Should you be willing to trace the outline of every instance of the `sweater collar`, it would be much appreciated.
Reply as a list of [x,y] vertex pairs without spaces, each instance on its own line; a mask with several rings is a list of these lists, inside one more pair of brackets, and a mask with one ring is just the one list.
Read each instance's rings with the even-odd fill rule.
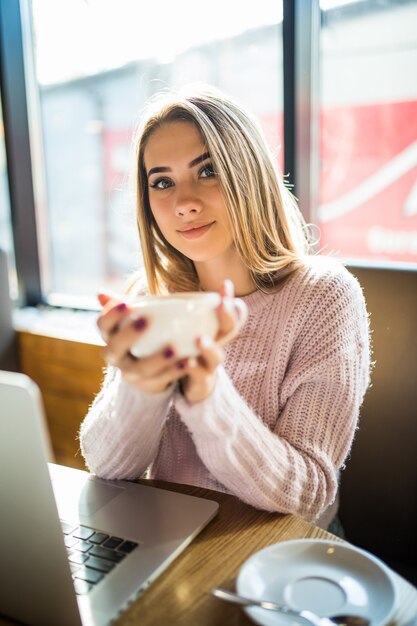
[[272,294],[266,294],[258,290],[257,290],[245,296],[240,296],[240,299],[244,301],[248,308],[249,314],[257,312],[267,305],[268,301]]

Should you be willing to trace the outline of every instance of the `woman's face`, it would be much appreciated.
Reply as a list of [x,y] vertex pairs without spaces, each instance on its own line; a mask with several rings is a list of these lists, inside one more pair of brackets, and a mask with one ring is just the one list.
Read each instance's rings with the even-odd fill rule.
[[184,121],[175,121],[165,123],[152,133],[145,148],[144,160],[148,181],[149,202],[154,218],[166,240],[181,253],[196,263],[201,263],[227,256],[233,246],[232,233],[219,179],[214,170],[211,159],[204,141],[199,131],[192,123]]

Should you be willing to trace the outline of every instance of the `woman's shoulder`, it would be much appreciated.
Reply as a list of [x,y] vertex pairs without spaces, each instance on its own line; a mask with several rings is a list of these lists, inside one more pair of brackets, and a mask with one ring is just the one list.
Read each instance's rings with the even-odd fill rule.
[[333,288],[360,289],[359,283],[356,277],[338,260],[333,257],[318,255],[313,255],[305,257],[301,267],[296,271],[292,277],[293,282],[304,284],[318,290],[322,289],[325,290]]
[[278,274],[275,287],[268,292],[256,291],[243,299],[252,311],[259,311],[265,307],[270,309],[271,307],[306,308],[317,306],[320,302],[328,302],[343,299],[343,296],[350,298],[355,297],[363,298],[361,286],[355,276],[339,261],[332,257],[316,255],[305,256],[297,267],[287,268]]
[[350,308],[351,306],[355,308],[364,304],[364,298],[361,286],[355,276],[337,259],[326,256],[315,255],[305,258],[302,266],[294,272],[284,287],[288,300],[294,303],[319,315],[331,315],[332,311]]

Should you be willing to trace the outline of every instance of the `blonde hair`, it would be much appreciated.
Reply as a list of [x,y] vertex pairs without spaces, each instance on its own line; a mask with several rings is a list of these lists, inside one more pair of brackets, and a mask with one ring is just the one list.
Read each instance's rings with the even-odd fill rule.
[[262,291],[270,291],[292,271],[303,265],[303,258],[309,251],[308,235],[305,223],[294,198],[285,185],[277,170],[260,126],[250,114],[229,98],[212,88],[203,87],[186,91],[160,93],[150,100],[135,137],[137,219],[148,286],[150,293],[199,290],[199,281],[193,262],[178,251],[164,238],[153,216],[149,201],[147,175],[144,163],[144,152],[151,134],[163,124],[175,121],[191,122],[198,128],[206,144],[224,196],[235,247],[249,271],[254,284]]

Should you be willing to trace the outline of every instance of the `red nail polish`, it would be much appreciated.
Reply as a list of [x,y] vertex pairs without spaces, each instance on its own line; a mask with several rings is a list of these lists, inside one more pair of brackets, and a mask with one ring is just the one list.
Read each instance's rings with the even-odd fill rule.
[[146,327],[147,323],[147,321],[146,319],[141,317],[141,318],[136,319],[133,323],[133,325],[134,329],[138,331],[142,330]]
[[187,360],[185,359],[183,360],[178,361],[176,365],[177,369],[181,370],[185,368]]
[[120,312],[124,311],[127,307],[126,303],[121,303],[119,304],[118,304],[116,308]]
[[174,355],[175,354],[173,349],[169,347],[163,351],[163,356],[167,359],[169,359],[173,357]]

